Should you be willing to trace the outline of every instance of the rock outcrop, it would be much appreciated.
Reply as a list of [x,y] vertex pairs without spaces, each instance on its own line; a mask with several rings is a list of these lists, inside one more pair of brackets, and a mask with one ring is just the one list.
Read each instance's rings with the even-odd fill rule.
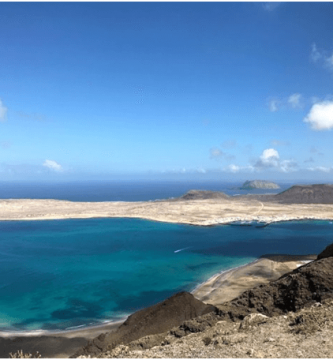
[[277,184],[273,182],[261,180],[251,180],[253,181],[248,181],[244,182],[244,183],[240,189],[248,190],[257,189],[280,189],[280,186]]
[[216,199],[227,199],[230,197],[229,196],[222,192],[215,191],[199,190],[191,190],[177,199],[182,200],[197,200]]

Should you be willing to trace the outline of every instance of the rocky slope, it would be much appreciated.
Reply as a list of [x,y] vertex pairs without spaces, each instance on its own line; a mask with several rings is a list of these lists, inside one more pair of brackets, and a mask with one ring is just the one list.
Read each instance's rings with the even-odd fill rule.
[[293,186],[285,191],[275,195],[273,200],[288,204],[333,204],[333,186],[324,184],[317,184],[313,185],[299,185]]
[[[235,299],[217,307],[206,305],[186,293],[177,294],[164,302],[134,314],[114,333],[101,335],[74,356],[115,357],[162,357],[175,358],[190,357],[284,357],[332,357],[333,345],[330,340],[333,334],[333,246],[324,250],[318,257],[319,259],[303,266],[266,285],[260,285],[245,292]],[[184,313],[184,304],[188,304],[192,310]],[[180,319],[186,317],[185,321]]]
[[191,190],[176,200],[198,200],[217,199],[227,199],[230,197],[229,196],[222,192],[215,191],[197,190]]

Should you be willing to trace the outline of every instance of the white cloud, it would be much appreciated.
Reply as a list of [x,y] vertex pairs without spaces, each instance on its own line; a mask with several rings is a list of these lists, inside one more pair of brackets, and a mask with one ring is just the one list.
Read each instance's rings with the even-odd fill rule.
[[310,124],[313,130],[329,130],[333,128],[333,101],[325,101],[313,105],[308,114],[304,119],[304,122],[306,122]]
[[276,9],[281,3],[279,2],[266,2],[261,4],[263,5],[262,6],[264,10],[268,11],[272,11]]
[[0,122],[2,122],[6,120],[6,118],[7,110],[8,110],[4,105],[1,99],[0,100]]
[[259,159],[254,165],[254,170],[259,171],[266,169],[275,169],[279,171],[287,173],[288,172],[295,171],[298,167],[297,163],[293,160],[286,160],[280,161],[280,157],[278,151],[272,148],[268,149],[265,149]]
[[275,149],[271,148],[272,149],[268,149],[264,150],[261,156],[259,161],[261,166],[266,167],[274,167],[278,166],[279,156],[279,154]]
[[227,168],[230,172],[234,173],[239,172],[241,168],[239,166],[232,164],[227,167]]
[[318,167],[313,167],[307,168],[307,170],[314,171],[319,171],[323,172],[328,173],[332,170],[332,168],[321,166],[316,166]]
[[252,172],[254,171],[254,167],[250,165],[244,166],[239,166],[234,164],[230,164],[232,165],[228,165],[225,169],[224,167],[223,171],[235,173],[242,171],[248,171]]
[[301,96],[302,98],[301,94],[297,93],[290,95],[288,99],[288,103],[294,108],[300,108],[301,106]]
[[331,69],[333,69],[333,54],[330,56],[325,58],[325,62],[327,67]]
[[311,61],[316,62],[322,58],[322,56],[321,52],[319,52],[315,43],[312,44],[312,45],[310,57]]
[[311,45],[313,46],[312,47],[310,56],[310,60],[315,63],[322,63],[322,65],[330,70],[333,70],[333,52],[331,53],[330,53],[327,51],[322,50],[318,50],[318,49],[315,43]]
[[278,111],[278,100],[270,100],[269,103],[269,108],[271,112],[275,112]]
[[62,166],[60,164],[53,160],[45,160],[43,164],[43,166],[47,168],[56,172],[62,172],[63,170]]

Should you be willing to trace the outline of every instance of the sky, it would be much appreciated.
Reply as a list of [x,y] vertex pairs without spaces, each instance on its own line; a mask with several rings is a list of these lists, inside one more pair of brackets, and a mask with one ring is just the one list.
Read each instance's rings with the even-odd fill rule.
[[223,2],[203,3],[111,3],[0,3],[0,180],[41,180],[56,181],[102,179],[195,179],[238,180],[255,179],[289,181],[333,182],[333,3],[288,3],[227,3]]

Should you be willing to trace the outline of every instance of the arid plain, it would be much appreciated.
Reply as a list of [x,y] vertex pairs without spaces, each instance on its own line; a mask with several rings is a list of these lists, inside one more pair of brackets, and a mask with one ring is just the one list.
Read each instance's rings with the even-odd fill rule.
[[242,197],[184,200],[184,199],[141,202],[76,202],[56,200],[22,199],[0,200],[0,220],[34,220],[103,218],[139,218],[156,221],[205,226],[223,224],[239,221],[258,221],[267,223],[281,221],[308,219],[320,219],[333,220],[333,204],[288,204],[271,201],[261,201],[251,197]]

